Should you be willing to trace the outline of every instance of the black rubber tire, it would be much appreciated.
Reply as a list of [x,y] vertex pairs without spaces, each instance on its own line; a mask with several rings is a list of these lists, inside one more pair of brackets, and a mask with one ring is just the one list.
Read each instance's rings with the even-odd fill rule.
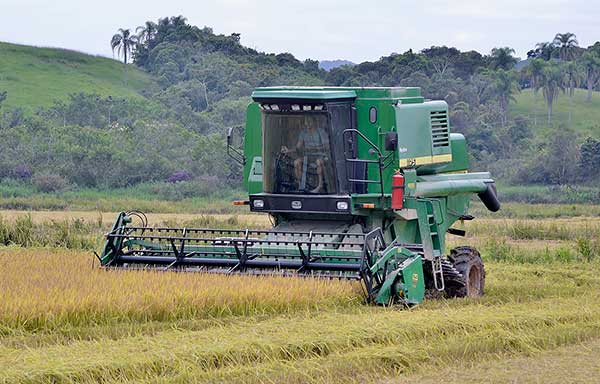
[[475,248],[467,246],[461,246],[451,250],[448,259],[458,271],[462,274],[464,286],[450,285],[446,286],[446,294],[450,297],[479,297],[484,294],[485,278],[485,268],[479,252]]

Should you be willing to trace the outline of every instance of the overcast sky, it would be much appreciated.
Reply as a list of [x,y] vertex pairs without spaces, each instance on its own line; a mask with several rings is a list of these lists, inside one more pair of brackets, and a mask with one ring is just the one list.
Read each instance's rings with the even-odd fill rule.
[[400,53],[412,48],[416,51],[434,45],[454,46],[462,50],[476,50],[486,54],[495,46],[511,46],[521,58],[538,42],[551,40],[557,32],[575,32],[581,46],[585,47],[600,39],[600,0],[427,0],[423,1],[387,0],[347,0],[343,1],[311,0],[225,0],[213,1],[191,0],[0,0],[0,40],[42,46],[62,47],[99,55],[112,56],[109,44],[110,37],[121,27],[134,29],[148,20],[156,21],[159,17],[184,15],[192,25],[212,27],[215,32],[224,34],[241,33],[242,44],[267,52],[290,52],[300,59],[346,59],[356,62],[375,60],[392,52]]

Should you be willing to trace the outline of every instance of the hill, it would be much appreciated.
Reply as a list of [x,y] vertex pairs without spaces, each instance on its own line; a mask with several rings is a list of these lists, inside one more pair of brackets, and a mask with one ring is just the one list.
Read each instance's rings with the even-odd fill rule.
[[131,64],[127,69],[127,84],[124,83],[122,63],[108,58],[90,55],[70,50],[51,48],[43,48],[0,42],[0,91],[8,91],[8,97],[3,106],[10,107],[21,107],[27,110],[32,111],[41,106],[50,106],[55,99],[64,99],[68,94],[77,92],[96,93],[105,96],[111,95],[115,97],[141,97],[139,91],[151,85],[152,81],[148,75]]
[[[600,137],[600,92],[594,92],[591,103],[586,101],[587,91],[582,89],[576,89],[572,102],[572,110],[571,107],[571,102],[567,94],[561,94],[555,102],[553,106],[553,126],[568,126],[569,116],[569,109],[572,113],[572,125],[574,130],[582,136],[586,136],[591,135],[595,137]],[[521,115],[527,117],[535,134],[543,134],[548,133],[550,129],[547,123],[547,107],[541,91],[537,94],[537,113],[535,113],[535,99],[532,89],[526,89],[515,96],[516,102],[510,106],[512,116]]]
[[354,65],[356,64],[352,62],[347,60],[336,59],[338,60],[323,60],[319,61],[319,68],[323,69],[327,71],[328,71],[332,69],[346,65]]

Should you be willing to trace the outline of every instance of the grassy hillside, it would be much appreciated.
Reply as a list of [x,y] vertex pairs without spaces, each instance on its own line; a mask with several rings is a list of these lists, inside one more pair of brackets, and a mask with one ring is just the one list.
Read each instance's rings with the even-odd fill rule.
[[[575,131],[583,135],[591,135],[597,138],[600,137],[600,92],[594,92],[591,104],[586,101],[587,90],[577,89],[573,98],[572,121],[573,127]],[[531,89],[527,89],[516,95],[516,103],[511,104],[511,113],[514,115],[522,115],[528,117],[535,132],[543,133],[547,133],[549,129],[547,123],[547,107],[541,91],[537,95],[537,114],[534,114],[534,95]],[[570,101],[568,95],[561,93],[553,108],[553,125],[556,126],[563,124],[567,127],[570,105]],[[537,124],[534,128],[534,115],[537,115]]]
[[123,82],[123,64],[108,58],[93,56],[73,51],[63,49],[31,47],[0,42],[0,91],[8,91],[8,97],[4,105],[8,108],[18,106],[30,111],[34,110],[38,107],[51,105],[54,99],[64,99],[68,94],[78,92],[97,93],[103,96],[124,97],[141,97],[138,91],[150,85],[152,81],[148,75],[131,65],[127,69],[127,85]]

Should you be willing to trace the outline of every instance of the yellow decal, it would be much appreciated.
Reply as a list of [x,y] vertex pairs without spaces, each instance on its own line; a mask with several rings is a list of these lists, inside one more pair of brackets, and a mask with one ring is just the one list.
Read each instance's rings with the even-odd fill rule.
[[412,288],[415,289],[416,289],[419,278],[418,274],[416,273],[415,272],[412,276]]
[[412,167],[416,167],[414,166],[429,164],[437,163],[452,162],[452,154],[445,154],[443,155],[439,155],[427,156],[412,158],[400,159],[399,164],[401,168]]

